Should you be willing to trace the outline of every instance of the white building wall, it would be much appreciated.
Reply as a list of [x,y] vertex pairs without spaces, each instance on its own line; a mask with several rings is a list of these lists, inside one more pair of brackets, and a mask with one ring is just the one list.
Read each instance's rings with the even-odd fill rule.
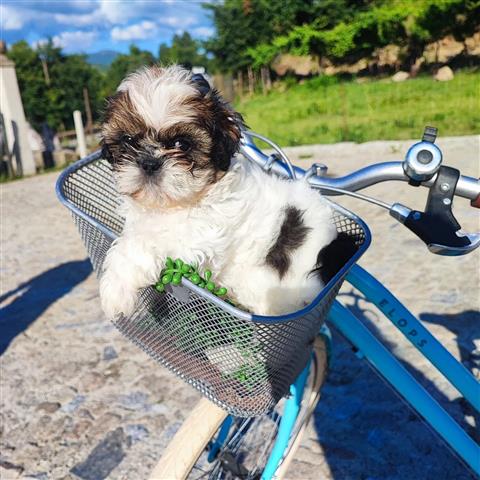
[[8,145],[11,152],[14,144],[14,134],[12,124],[12,120],[16,122],[18,129],[18,133],[19,147],[23,171],[23,175],[30,175],[36,173],[32,152],[28,140],[26,121],[16,76],[14,63],[5,56],[0,54],[0,110],[4,117]]

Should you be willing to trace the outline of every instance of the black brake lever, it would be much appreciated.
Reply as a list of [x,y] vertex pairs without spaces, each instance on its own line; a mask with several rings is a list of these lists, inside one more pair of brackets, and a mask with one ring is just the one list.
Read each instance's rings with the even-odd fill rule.
[[455,256],[469,253],[480,245],[480,234],[465,234],[452,212],[452,206],[456,185],[461,173],[456,169],[440,165],[434,185],[431,187],[424,212],[409,209],[399,204],[394,204],[390,212],[393,217],[400,221],[423,241],[431,252],[440,255]]

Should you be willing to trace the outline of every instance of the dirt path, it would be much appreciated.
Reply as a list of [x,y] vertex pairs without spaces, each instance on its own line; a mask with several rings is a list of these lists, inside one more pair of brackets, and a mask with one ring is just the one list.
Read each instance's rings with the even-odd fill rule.
[[[70,216],[54,197],[55,173],[2,185],[2,221],[1,374],[1,442],[0,477],[4,480],[18,478],[53,479],[145,479],[172,434],[197,400],[199,395],[128,342],[103,318],[99,304],[97,284]],[[336,336],[333,366],[319,406],[288,477],[293,480],[316,479],[354,480],[465,479],[473,478],[429,430],[351,351],[347,344]],[[480,300],[478,296],[480,251],[463,258],[444,258],[428,254],[424,246],[381,210],[343,198],[340,202],[357,213],[369,224],[375,240],[360,264],[380,278],[469,369],[480,378]],[[476,419],[454,389],[405,342],[402,337],[349,287],[343,287],[342,298],[365,316],[366,323],[392,348],[447,410],[473,432]],[[292,159],[302,164],[313,160],[328,163],[332,174],[342,174],[371,162],[400,159],[411,142],[374,142],[358,145],[307,146],[289,149]],[[479,136],[440,139],[446,164],[458,167],[466,174],[480,177]],[[423,207],[427,192],[400,184],[374,186],[366,192],[388,201],[399,201],[414,207]],[[466,231],[479,230],[478,214],[464,200],[455,201],[455,211]]]

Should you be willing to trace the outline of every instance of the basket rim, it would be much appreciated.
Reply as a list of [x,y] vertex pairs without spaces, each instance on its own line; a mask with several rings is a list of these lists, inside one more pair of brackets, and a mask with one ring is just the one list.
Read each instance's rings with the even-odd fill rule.
[[[262,324],[272,324],[288,322],[304,316],[314,310],[318,305],[346,275],[351,268],[367,250],[371,243],[371,233],[366,223],[355,214],[324,196],[334,210],[357,223],[363,230],[365,238],[360,247],[348,261],[323,288],[310,304],[299,310],[290,313],[277,316],[267,316],[246,312],[233,306],[206,290],[199,287],[183,277],[182,286],[201,296],[225,311],[240,319]],[[55,188],[57,197],[64,206],[100,231],[109,239],[113,241],[118,237],[114,232],[79,208],[65,195],[64,186],[70,176],[80,169],[91,163],[102,160],[102,150],[98,150],[70,165],[58,177]]]

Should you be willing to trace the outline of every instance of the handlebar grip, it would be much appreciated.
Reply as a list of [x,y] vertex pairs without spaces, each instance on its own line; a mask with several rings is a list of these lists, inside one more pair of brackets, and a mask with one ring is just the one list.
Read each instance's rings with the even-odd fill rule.
[[[476,208],[480,208],[480,195],[478,195],[476,199],[472,200],[471,201],[471,206],[475,207]],[[480,182],[480,179],[479,180]]]

